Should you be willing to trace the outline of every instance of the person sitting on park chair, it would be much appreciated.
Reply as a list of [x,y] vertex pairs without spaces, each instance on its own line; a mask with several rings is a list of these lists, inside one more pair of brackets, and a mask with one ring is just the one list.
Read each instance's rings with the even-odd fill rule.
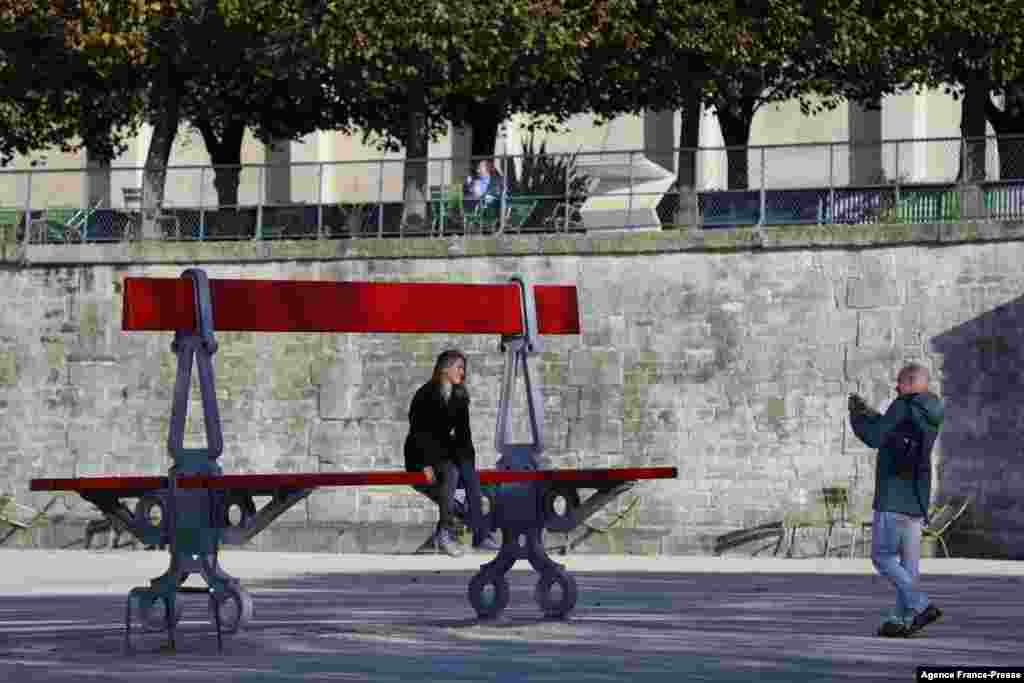
[[464,188],[464,193],[466,201],[465,207],[472,210],[484,209],[498,206],[506,189],[504,177],[499,173],[492,159],[483,159],[478,163],[476,175],[466,177]]
[[462,555],[462,549],[455,540],[454,521],[456,504],[455,493],[461,480],[466,494],[466,520],[473,532],[473,547],[480,550],[497,550],[498,546],[485,526],[479,477],[475,465],[475,454],[469,422],[469,394],[465,387],[466,359],[462,352],[452,349],[442,352],[437,360],[431,379],[417,390],[411,402],[409,413],[410,429],[404,445],[406,471],[425,472],[431,485],[414,487],[438,502],[439,519],[435,536],[435,545],[450,556]]

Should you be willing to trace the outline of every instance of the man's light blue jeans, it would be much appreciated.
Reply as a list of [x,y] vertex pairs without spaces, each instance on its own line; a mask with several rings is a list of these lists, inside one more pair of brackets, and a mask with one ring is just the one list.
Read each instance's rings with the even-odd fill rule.
[[872,540],[872,561],[879,574],[889,579],[897,588],[897,611],[907,621],[911,620],[915,614],[922,612],[929,604],[928,596],[916,588],[919,576],[922,518],[895,512],[884,512],[875,510],[873,517]]

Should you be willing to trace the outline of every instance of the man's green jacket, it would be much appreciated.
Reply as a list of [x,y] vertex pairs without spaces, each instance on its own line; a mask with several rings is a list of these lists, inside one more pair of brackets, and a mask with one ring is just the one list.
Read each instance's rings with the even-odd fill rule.
[[[930,498],[931,470],[930,465],[930,450],[936,436],[941,427],[944,413],[941,399],[931,392],[914,394],[906,394],[893,401],[884,415],[871,411],[864,413],[851,413],[850,417],[852,430],[867,446],[878,449],[873,507],[877,511],[898,512],[913,516],[926,517]],[[905,446],[903,438],[896,438],[901,433],[906,433],[908,419],[921,433],[925,447],[923,457],[927,459],[927,466],[919,468],[919,475],[912,478],[901,477],[897,473],[897,460],[904,455]]]

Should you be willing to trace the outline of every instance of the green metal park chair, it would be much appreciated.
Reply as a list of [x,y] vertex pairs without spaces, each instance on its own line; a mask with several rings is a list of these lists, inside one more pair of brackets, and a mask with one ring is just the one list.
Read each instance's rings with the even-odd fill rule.
[[747,548],[750,554],[755,556],[769,547],[773,547],[775,556],[779,553],[787,538],[787,530],[783,521],[774,521],[724,534],[715,538],[713,550],[714,555],[721,555],[742,548]]
[[[530,217],[539,203],[539,199],[531,196],[521,196],[509,195],[505,197],[504,203],[496,202],[487,205],[477,204],[473,211],[466,214],[465,221],[468,229],[475,228],[483,232],[498,232],[504,230],[519,231]],[[504,227],[502,229],[501,212],[504,207]]]
[[946,535],[954,525],[966,512],[972,501],[971,495],[951,498],[941,505],[933,506],[929,516],[929,523],[922,528],[922,542],[937,541],[947,559],[951,556],[945,539]]
[[93,204],[83,208],[65,207],[50,207],[31,212],[29,228],[32,241],[38,243],[68,243],[73,240],[80,241],[85,240],[89,220],[102,201],[98,200]]
[[21,535],[25,542],[29,543],[33,541],[33,530],[50,523],[49,511],[57,502],[63,499],[62,495],[55,496],[42,508],[38,510],[18,503],[9,495],[2,495],[0,499],[0,529],[7,527],[4,531],[0,531],[0,546],[4,545],[14,536]]
[[0,208],[0,242],[13,242],[17,239],[18,226],[22,223],[23,210],[14,208]]

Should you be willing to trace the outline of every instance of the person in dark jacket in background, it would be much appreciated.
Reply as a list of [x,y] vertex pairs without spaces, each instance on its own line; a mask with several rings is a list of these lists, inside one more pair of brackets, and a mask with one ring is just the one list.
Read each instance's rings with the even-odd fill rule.
[[492,159],[483,159],[478,163],[475,175],[468,176],[464,184],[464,196],[467,201],[466,206],[470,208],[476,208],[478,201],[484,208],[498,205],[502,196],[506,191],[505,179],[498,170]]
[[868,407],[862,398],[854,394],[849,397],[850,418],[853,431],[867,446],[878,449],[873,505],[872,546],[872,561],[878,572],[894,584],[897,591],[897,608],[902,620],[883,624],[880,635],[908,636],[939,618],[942,612],[929,602],[928,596],[918,588],[922,522],[927,520],[930,495],[931,473],[930,452],[941,427],[944,413],[941,399],[929,390],[929,376],[926,368],[917,364],[908,364],[897,375],[898,396],[883,415]]
[[454,528],[455,493],[461,480],[466,494],[467,524],[473,529],[473,547],[482,550],[498,550],[498,545],[484,526],[479,478],[475,464],[475,453],[470,426],[468,392],[465,387],[466,357],[459,350],[451,349],[439,354],[431,379],[417,390],[411,402],[409,413],[410,428],[404,447],[406,471],[423,471],[431,481],[431,486],[417,488],[437,502],[439,509],[439,520],[435,538],[436,546],[451,556],[461,556],[462,550],[455,539]]

